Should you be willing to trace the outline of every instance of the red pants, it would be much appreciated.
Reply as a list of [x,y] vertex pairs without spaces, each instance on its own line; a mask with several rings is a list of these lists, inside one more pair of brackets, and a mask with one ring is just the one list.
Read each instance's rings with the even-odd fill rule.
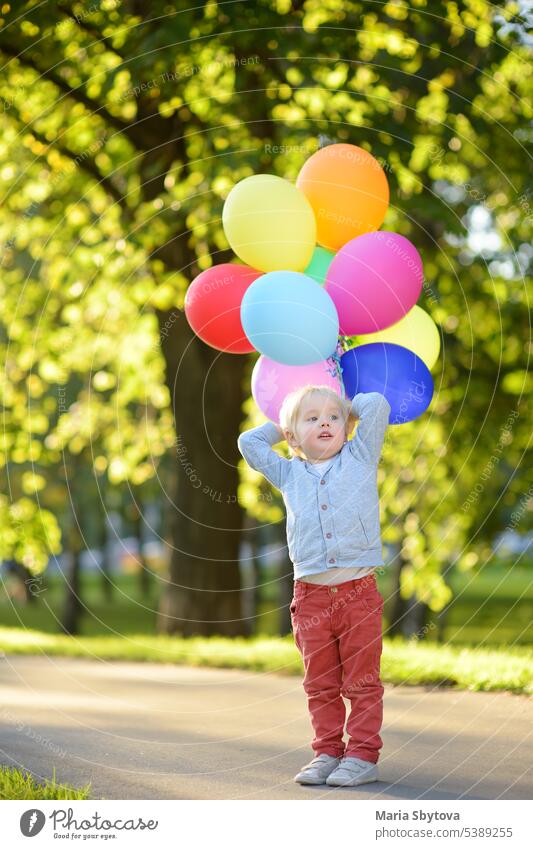
[[[355,580],[346,581],[333,587],[308,583],[301,580],[294,580],[294,596],[290,607],[293,632],[297,647],[303,658],[305,673],[303,683],[315,736],[311,744],[316,755],[326,753],[337,757],[354,756],[376,763],[383,744],[379,733],[383,719],[383,687],[380,680],[380,661],[382,650],[382,623],[383,599],[377,587],[375,575],[371,574]],[[349,738],[346,747],[343,738],[346,712],[343,696],[351,702],[351,709],[346,727]]]

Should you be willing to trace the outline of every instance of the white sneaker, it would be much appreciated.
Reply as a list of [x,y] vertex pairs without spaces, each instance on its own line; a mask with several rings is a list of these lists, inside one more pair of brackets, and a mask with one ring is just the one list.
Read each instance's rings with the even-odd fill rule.
[[327,778],[330,774],[339,764],[342,759],[323,753],[316,757],[308,764],[303,767],[298,774],[294,777],[294,781],[303,784],[309,784],[316,785],[325,783]]
[[330,773],[326,780],[326,784],[330,786],[354,786],[379,780],[378,779],[378,768],[376,764],[366,761],[360,758],[347,756],[342,759],[338,767]]

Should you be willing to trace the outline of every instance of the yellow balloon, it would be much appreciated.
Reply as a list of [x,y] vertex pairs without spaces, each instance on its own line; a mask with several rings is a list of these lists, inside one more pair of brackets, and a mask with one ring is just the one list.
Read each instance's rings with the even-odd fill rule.
[[303,271],[311,260],[316,240],[316,223],[312,207],[304,194],[290,182],[277,176],[260,174],[245,178],[235,185],[228,195],[223,208],[222,221],[225,234],[232,249],[242,261],[253,268],[266,272],[278,270]]
[[437,360],[440,352],[440,336],[436,325],[432,318],[416,304],[402,319],[395,324],[383,330],[370,334],[361,335],[357,337],[358,342],[365,344],[376,342],[386,342],[400,345],[412,351],[420,357],[430,370]]

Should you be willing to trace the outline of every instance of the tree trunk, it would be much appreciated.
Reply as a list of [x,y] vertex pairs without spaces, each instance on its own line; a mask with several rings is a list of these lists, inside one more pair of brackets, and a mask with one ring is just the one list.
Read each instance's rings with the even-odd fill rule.
[[114,587],[112,579],[109,547],[108,518],[105,497],[105,479],[100,482],[100,490],[97,489],[95,500],[97,507],[99,522],[99,533],[98,546],[101,552],[100,570],[102,594],[106,601],[111,601],[114,596]]
[[[241,615],[239,553],[242,513],[237,497],[239,452],[236,445],[242,418],[244,356],[221,353],[202,342],[191,330],[182,310],[176,307],[170,310],[156,310],[165,365],[165,379],[172,401],[176,432],[174,459],[176,466],[175,502],[171,533],[173,546],[168,581],[161,597],[156,629],[162,633],[243,635],[247,631]],[[149,100],[144,100],[140,108],[145,134],[154,133],[153,148],[143,156],[140,172],[143,200],[150,201],[165,193],[164,181],[170,167],[179,162],[187,169],[188,160],[179,115],[166,121],[161,118]],[[152,253],[152,262],[162,261],[166,268],[194,278],[199,272],[185,217],[176,215],[176,233]],[[233,258],[233,252],[214,249],[213,263],[220,264]]]
[[247,634],[251,636],[257,632],[257,614],[259,590],[260,573],[258,561],[258,538],[254,520],[249,515],[245,515],[241,551],[244,561],[241,565],[242,587],[242,613],[244,620]]
[[403,620],[403,624],[402,628],[404,636],[408,638],[412,637],[416,637],[420,640],[425,638],[428,631],[428,627],[430,623],[430,610],[427,604],[418,600],[415,593],[406,601],[406,608]]
[[[237,464],[240,458],[236,442],[242,419],[244,356],[224,354],[207,346],[194,335],[183,315],[179,314],[171,331],[161,338],[167,366],[166,381],[172,396],[176,430],[175,457],[176,469],[175,516],[172,529],[173,550],[171,557],[169,581],[161,598],[157,628],[159,632],[181,634],[185,636],[223,634],[232,636],[246,634],[246,625],[241,615],[239,549],[243,513],[238,500],[238,477]],[[175,313],[159,314],[161,326],[170,321]]]
[[40,580],[34,576],[29,569],[22,564],[15,561],[13,561],[14,565],[13,572],[20,581],[26,603],[34,604],[39,593],[40,589]]
[[403,557],[400,548],[391,568],[392,573],[391,594],[393,600],[387,613],[388,625],[387,633],[391,636],[401,635],[407,638],[415,636],[422,640],[427,632],[430,619],[430,610],[427,604],[418,600],[415,593],[406,600],[400,595],[401,572],[407,563]]
[[82,538],[77,523],[77,518],[74,514],[69,536],[69,554],[70,562],[65,576],[66,582],[66,589],[63,616],[60,624],[64,633],[72,635],[79,634],[80,630],[80,621],[83,608],[81,602],[81,573],[80,558],[82,546]]
[[[442,610],[437,613],[437,633],[436,637],[437,643],[442,644],[446,642],[446,636],[450,610],[453,603],[453,598],[446,604]],[[443,570],[443,579],[449,587],[451,587],[450,578],[454,567],[447,563],[446,563]]]
[[[288,550],[286,548],[285,553],[281,561],[279,571],[279,633],[282,636],[292,633],[292,626],[290,612],[290,603],[293,597],[294,585],[294,567],[288,556]],[[286,529],[286,521],[284,520],[276,524],[276,538],[281,548],[287,546]]]
[[147,599],[151,593],[153,584],[151,573],[146,564],[143,553],[143,530],[144,526],[143,511],[143,505],[140,494],[138,492],[132,505],[134,534],[138,542],[139,587],[141,598]]

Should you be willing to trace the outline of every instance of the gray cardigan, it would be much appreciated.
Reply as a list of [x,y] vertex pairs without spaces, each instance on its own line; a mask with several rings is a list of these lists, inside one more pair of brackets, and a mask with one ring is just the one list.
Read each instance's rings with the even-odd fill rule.
[[348,441],[333,459],[333,464],[323,475],[310,463],[298,457],[288,459],[280,456],[270,447],[282,440],[276,426],[271,421],[242,433],[238,440],[238,448],[248,465],[260,472],[281,492],[286,508],[287,519],[286,526],[289,556],[294,566],[294,578],[301,579],[316,572],[326,572],[328,568],[383,566],[377,475],[377,468],[391,407],[383,395],[373,392],[356,394],[352,402],[352,410],[360,419],[353,439]]

